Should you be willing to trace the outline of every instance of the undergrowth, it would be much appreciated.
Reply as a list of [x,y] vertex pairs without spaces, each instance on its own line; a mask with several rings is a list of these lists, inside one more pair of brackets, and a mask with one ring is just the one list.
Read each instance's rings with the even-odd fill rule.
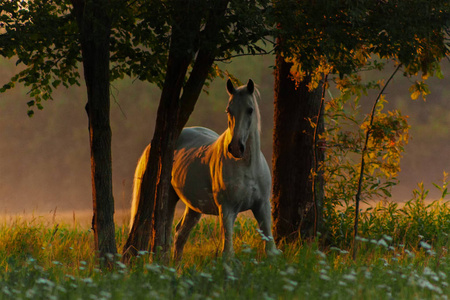
[[[35,220],[30,222],[18,220],[9,225],[5,223],[0,226],[0,299],[254,299],[307,299],[421,299],[425,298],[446,299],[450,292],[450,260],[448,254],[449,204],[442,199],[431,203],[426,202],[426,191],[422,188],[417,190],[413,199],[401,207],[394,203],[380,203],[362,213],[358,255],[356,260],[352,260],[351,236],[347,218],[351,218],[351,208],[336,211],[336,227],[330,230],[328,241],[334,239],[334,244],[324,243],[325,236],[319,237],[317,241],[305,241],[281,246],[282,254],[276,257],[266,257],[263,251],[263,245],[254,220],[247,217],[240,217],[235,224],[235,244],[236,256],[232,259],[223,260],[218,250],[220,246],[218,221],[213,217],[202,219],[192,233],[185,250],[183,260],[177,264],[172,262],[166,265],[151,260],[150,255],[142,252],[130,267],[122,264],[119,256],[109,258],[115,263],[112,270],[99,269],[93,250],[93,240],[91,231],[65,225],[45,226]],[[118,227],[116,233],[119,250],[125,242],[127,227]]]

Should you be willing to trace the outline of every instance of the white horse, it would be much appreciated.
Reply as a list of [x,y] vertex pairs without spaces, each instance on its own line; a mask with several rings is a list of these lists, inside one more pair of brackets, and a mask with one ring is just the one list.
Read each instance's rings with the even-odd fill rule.
[[[169,218],[168,226],[172,225],[176,202],[180,199],[186,204],[184,215],[176,227],[174,247],[174,260],[179,260],[182,255],[184,246],[191,231],[198,222],[202,214],[219,215],[223,244],[222,252],[225,257],[234,255],[233,242],[233,231],[234,223],[238,213],[251,209],[265,238],[265,249],[267,254],[278,254],[277,250],[272,237],[270,196],[271,180],[270,171],[265,158],[260,149],[260,115],[253,81],[250,79],[247,85],[235,89],[230,80],[227,81],[227,90],[230,97],[226,111],[228,115],[228,129],[220,136],[212,130],[201,127],[192,127],[183,129],[177,142],[174,158],[172,177],[172,188],[169,197]],[[141,156],[135,174],[130,228],[131,229],[138,205],[142,177],[147,163],[149,150],[149,145]]]

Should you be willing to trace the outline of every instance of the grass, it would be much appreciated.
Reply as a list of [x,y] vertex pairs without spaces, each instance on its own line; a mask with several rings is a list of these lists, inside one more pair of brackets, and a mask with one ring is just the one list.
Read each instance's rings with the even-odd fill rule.
[[[448,253],[449,241],[447,235],[450,224],[449,204],[439,201],[425,206],[423,199],[414,199],[402,208],[392,205],[379,205],[365,212],[361,220],[361,235],[357,260],[351,259],[351,249],[345,245],[350,240],[344,224],[330,234],[339,244],[325,247],[314,241],[282,246],[283,254],[278,257],[270,258],[264,256],[262,243],[253,220],[246,217],[239,218],[235,227],[235,258],[223,261],[218,253],[219,241],[219,229],[216,218],[206,218],[193,230],[181,263],[165,265],[152,262],[147,254],[139,256],[132,267],[121,264],[119,256],[109,258],[116,262],[114,270],[105,271],[98,268],[93,250],[93,237],[90,231],[76,226],[60,225],[47,226],[38,220],[27,221],[18,219],[14,223],[0,225],[0,299],[268,299],[446,299],[450,293],[450,259]],[[116,234],[119,250],[125,242],[127,227],[117,227]],[[345,225],[345,216],[336,214]],[[339,231],[342,237],[337,239]]]

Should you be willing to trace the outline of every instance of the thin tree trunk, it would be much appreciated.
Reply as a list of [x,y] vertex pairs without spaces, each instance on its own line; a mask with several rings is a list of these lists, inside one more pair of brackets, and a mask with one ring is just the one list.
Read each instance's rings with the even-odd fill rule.
[[[155,131],[151,146],[147,167],[142,180],[143,184],[137,213],[135,217],[134,224],[124,249],[124,261],[128,262],[132,256],[136,255],[137,251],[149,249],[150,236],[152,240],[150,247],[153,252],[160,252],[163,259],[167,259],[171,232],[166,232],[172,226],[167,226],[168,219],[167,202],[170,185],[174,151],[177,138],[192,112],[214,61],[216,48],[206,44],[201,45],[188,80],[183,87],[183,81],[187,72],[188,66],[192,59],[191,53],[196,52],[182,45],[192,45],[193,41],[186,41],[186,37],[196,36],[199,32],[200,18],[196,20],[191,16],[185,27],[180,20],[176,29],[173,33],[167,72],[158,110]],[[229,0],[221,0],[211,13],[203,32],[204,36],[212,36],[220,30],[218,18],[223,17]],[[183,17],[189,15],[185,10]],[[182,88],[183,92],[180,98]]]
[[88,97],[88,102],[86,106],[89,122],[89,129],[91,156],[91,169],[93,196],[93,209],[94,213],[92,223],[95,239],[95,246],[101,258],[106,258],[106,254],[117,254],[115,239],[114,212],[114,202],[112,190],[112,166],[111,149],[110,106],[109,49],[110,27],[109,4],[107,0],[92,1],[72,0],[79,27],[85,79]]
[[[200,18],[198,14],[190,14],[187,9],[177,17],[173,27],[166,75],[158,109],[155,130],[151,145],[147,166],[143,176],[138,208],[132,228],[124,249],[123,261],[127,262],[141,250],[159,252],[164,255],[168,250],[170,233],[166,233],[168,191],[170,187],[171,174],[175,144],[181,130],[178,126],[178,117],[180,113],[180,96],[188,66],[193,58],[192,53],[195,53],[195,44],[192,38],[198,35],[200,27]],[[190,9],[194,8],[188,5]]]
[[[314,153],[314,129],[311,123],[316,121],[319,114],[321,95],[321,89],[319,88],[311,92],[307,86],[311,79],[307,77],[302,81],[296,84],[291,78],[290,71],[292,64],[286,62],[282,56],[277,55],[276,61],[275,84],[274,111],[273,158],[273,200],[274,238],[277,243],[284,241],[288,242],[296,240],[301,236],[305,238],[311,237],[315,234],[314,229],[321,217],[321,212],[315,209],[320,208],[322,193],[323,186],[320,180],[316,181],[315,196],[312,183],[315,164]],[[319,122],[319,130],[323,129],[322,118]],[[320,154],[316,156],[316,161],[323,158]],[[319,206],[315,205],[314,200]]]
[[178,117],[180,110],[179,96],[183,85],[183,81],[190,61],[189,57],[177,57],[169,56],[168,68],[157,114],[155,130],[151,145],[147,166],[143,176],[139,203],[133,226],[124,249],[124,261],[128,261],[131,257],[136,255],[138,251],[145,251],[149,250],[150,236],[152,239],[151,251],[156,251],[159,246],[164,247],[160,250],[164,252],[168,250],[166,245],[165,223],[166,219],[165,202],[167,198],[171,176],[171,169],[174,153],[175,143],[180,131],[177,129]]
[[[157,124],[150,152],[150,157],[147,169],[153,165],[151,160],[155,159],[158,164],[159,173],[156,181],[154,217],[154,229],[152,233],[152,250],[154,253],[161,251],[163,255],[169,251],[169,242],[167,238],[171,233],[166,233],[167,211],[167,202],[171,179],[171,174],[175,147],[180,131],[177,126],[180,109],[180,103],[179,99],[186,72],[191,59],[187,54],[185,57],[177,58],[173,59],[169,66],[160,102],[160,106],[158,110]],[[152,156],[152,149],[155,149],[156,159]]]

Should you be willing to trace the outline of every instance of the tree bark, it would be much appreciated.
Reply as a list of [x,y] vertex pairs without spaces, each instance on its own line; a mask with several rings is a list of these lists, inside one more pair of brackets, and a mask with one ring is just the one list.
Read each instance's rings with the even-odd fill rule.
[[[213,39],[208,40],[208,44],[199,45],[195,50],[194,40],[186,40],[186,38],[199,37],[201,15],[196,19],[185,10],[178,22],[178,26],[173,30],[167,72],[158,110],[154,136],[152,140],[148,163],[142,180],[141,195],[135,220],[125,247],[123,259],[126,263],[141,250],[146,250],[150,248],[152,252],[159,253],[161,258],[167,261],[167,255],[169,251],[171,231],[171,226],[166,226],[168,221],[167,199],[171,181],[171,176],[176,140],[194,108],[197,100],[214,61],[216,49],[210,45]],[[212,36],[220,30],[218,19],[224,15],[229,0],[222,0],[211,13],[202,33],[207,37]],[[192,54],[198,50],[189,78],[184,86],[183,85],[188,67],[192,60]],[[185,45],[192,45],[191,49]],[[183,19],[187,16],[191,16],[187,19]]]
[[[164,228],[166,217],[166,201],[170,185],[171,173],[175,144],[180,131],[176,130],[180,106],[179,98],[187,69],[191,60],[191,56],[186,54],[180,55],[182,51],[177,48],[174,54],[173,45],[169,57],[167,71],[158,109],[155,130],[151,145],[147,166],[143,176],[139,203],[137,213],[131,231],[124,249],[124,261],[128,261],[131,257],[136,255],[138,251],[145,251],[149,250],[150,236],[152,239],[151,251],[155,252],[159,246],[163,247],[160,251],[167,252],[166,234]],[[175,35],[172,38],[172,45],[175,41]]]
[[[124,249],[124,261],[127,262],[141,250],[149,250],[163,254],[168,252],[168,238],[171,234],[166,232],[168,191],[170,187],[171,174],[175,144],[181,129],[178,129],[178,117],[180,113],[180,96],[188,66],[193,58],[192,53],[195,53],[195,46],[193,38],[198,36],[200,25],[200,18],[198,13],[189,14],[189,10],[175,17],[170,46],[167,71],[158,109],[155,130],[151,145],[147,166],[143,176],[139,203],[134,222]],[[151,237],[151,246],[149,244]]]
[[[315,165],[320,165],[320,160],[323,160],[323,153],[314,153],[314,128],[310,122],[316,123],[320,108],[321,87],[309,92],[308,86],[310,79],[307,75],[303,81],[297,83],[291,78],[290,71],[292,64],[286,62],[280,54],[276,56],[274,111],[273,159],[273,208],[272,213],[274,221],[274,238],[277,243],[296,241],[299,237],[306,238],[313,237],[321,218],[321,211],[323,195],[323,187],[320,177],[316,179],[315,190],[313,184]],[[319,122],[319,134],[323,127],[323,117]]]
[[106,254],[117,254],[115,238],[114,211],[114,202],[112,190],[111,132],[109,115],[110,109],[109,46],[110,30],[109,1],[105,0],[94,1],[90,0],[72,0],[79,27],[85,80],[87,89],[88,101],[86,106],[89,122],[89,131],[91,155],[91,174],[92,178],[93,214],[92,226],[94,231],[95,245],[101,258],[106,258]]

